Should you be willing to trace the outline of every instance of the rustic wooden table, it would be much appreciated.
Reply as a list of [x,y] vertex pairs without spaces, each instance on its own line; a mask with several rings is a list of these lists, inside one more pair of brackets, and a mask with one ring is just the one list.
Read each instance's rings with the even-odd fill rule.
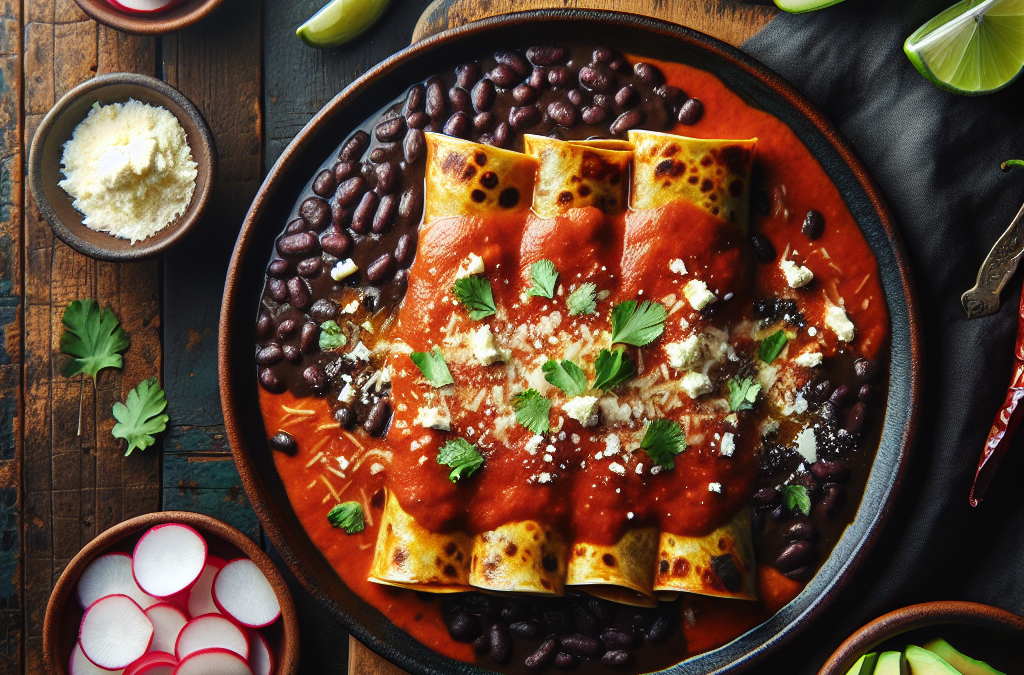
[[[129,36],[91,22],[72,0],[0,0],[0,332],[0,674],[44,673],[41,626],[51,588],[69,560],[94,536],[126,518],[161,509],[195,510],[222,519],[264,543],[260,527],[242,489],[225,437],[216,378],[217,321],[225,270],[241,221],[267,169],[312,115],[354,78],[416,38],[490,14],[539,7],[607,7],[675,20],[738,44],[769,22],[775,10],[726,0],[481,0],[396,0],[382,22],[367,36],[344,48],[317,52],[296,40],[293,29],[323,4],[323,0],[226,0],[213,16],[190,29],[157,38]],[[35,207],[24,177],[27,148],[43,115],[71,87],[100,73],[131,71],[162,77],[198,105],[214,134],[220,161],[212,207],[191,238],[160,259],[130,264],[102,263],[77,254],[55,238]],[[89,297],[112,307],[132,340],[121,370],[103,370],[95,387],[59,375],[61,317],[68,302]],[[396,670],[357,644],[350,650],[345,632],[290,578],[300,614],[303,671],[322,673],[382,673]],[[157,447],[124,458],[122,443],[113,437],[111,407],[143,379],[160,374],[169,404],[170,426]],[[81,435],[77,427],[80,394],[85,403]]]

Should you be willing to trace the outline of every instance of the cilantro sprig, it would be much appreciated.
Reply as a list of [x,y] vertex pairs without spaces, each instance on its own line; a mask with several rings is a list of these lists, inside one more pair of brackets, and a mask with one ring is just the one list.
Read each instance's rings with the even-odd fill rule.
[[535,434],[547,434],[550,429],[549,415],[551,407],[551,401],[534,389],[528,389],[513,396],[515,415],[517,422]]
[[587,378],[583,370],[570,360],[555,361],[550,359],[542,367],[546,380],[553,385],[561,390],[570,398],[581,395],[587,390]]
[[439,347],[435,346],[430,352],[414,352],[410,354],[410,358],[430,384],[437,388],[453,384],[454,380]]
[[365,529],[364,513],[360,502],[350,501],[335,505],[327,515],[327,519],[330,524],[335,527],[343,530],[348,534],[353,534],[361,532]]
[[97,302],[91,299],[72,301],[65,310],[62,319],[65,330],[61,335],[60,348],[62,352],[72,357],[61,369],[62,374],[67,377],[83,374],[91,377],[94,383],[99,371],[105,368],[120,368],[122,364],[122,354],[130,345],[130,339],[109,306],[101,310]]
[[547,259],[544,259],[532,265],[531,270],[532,287],[526,291],[527,295],[532,296],[548,298],[553,298],[555,291],[559,274],[553,262]]
[[347,344],[347,337],[343,334],[340,326],[333,320],[329,320],[320,325],[319,346],[322,351],[331,351],[339,349]]
[[595,377],[594,388],[607,391],[614,389],[636,375],[637,371],[634,363],[622,348],[613,350],[602,349],[595,361]]
[[490,281],[483,277],[475,275],[458,279],[453,286],[453,293],[458,301],[465,307],[472,319],[476,321],[495,314],[496,308]]
[[729,394],[729,401],[730,409],[735,412],[747,410],[751,410],[761,389],[761,385],[754,383],[753,378],[748,377],[743,379],[737,378],[730,379],[727,383]]
[[637,301],[630,300],[616,305],[612,311],[612,336],[611,340],[613,344],[628,344],[636,346],[644,346],[656,340],[664,332],[664,324],[667,317],[667,311],[660,303],[651,301],[644,301],[638,305]]
[[484,465],[484,458],[475,445],[462,438],[455,438],[445,443],[440,449],[437,456],[437,463],[452,468],[449,478],[454,484],[464,477],[468,478]]
[[648,425],[640,445],[647,453],[655,464],[665,469],[674,469],[674,457],[685,451],[687,446],[685,436],[679,422],[659,418],[651,421]]
[[165,394],[157,382],[157,378],[153,377],[140,383],[137,387],[129,392],[125,403],[117,402],[113,405],[112,413],[117,421],[112,430],[112,436],[128,441],[126,456],[136,449],[144,450],[155,443],[155,435],[165,431],[169,417],[164,413],[167,405]]
[[597,289],[596,284],[587,282],[582,284],[570,293],[566,300],[566,304],[569,310],[569,315],[592,314],[596,314],[597,301],[596,297],[597,293]]
[[805,515],[809,515],[811,508],[811,501],[805,486],[801,485],[789,485],[782,488],[782,495],[784,504],[786,508],[793,512],[798,510]]
[[784,348],[788,341],[788,336],[785,331],[779,330],[760,343],[758,350],[758,358],[765,363],[771,363],[777,358]]

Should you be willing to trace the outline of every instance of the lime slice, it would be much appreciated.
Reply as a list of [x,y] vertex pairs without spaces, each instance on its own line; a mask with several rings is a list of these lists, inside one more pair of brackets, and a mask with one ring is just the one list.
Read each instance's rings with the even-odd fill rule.
[[390,4],[390,0],[332,0],[296,30],[296,34],[303,42],[314,47],[333,47],[346,43],[364,32],[378,20]]
[[964,0],[941,13],[913,33],[905,42],[904,50],[912,63],[928,80],[941,87],[960,94],[979,95],[996,91],[1010,84],[1024,68],[1024,0]]
[[781,9],[790,13],[800,13],[812,11],[837,4],[843,0],[775,0],[775,4]]

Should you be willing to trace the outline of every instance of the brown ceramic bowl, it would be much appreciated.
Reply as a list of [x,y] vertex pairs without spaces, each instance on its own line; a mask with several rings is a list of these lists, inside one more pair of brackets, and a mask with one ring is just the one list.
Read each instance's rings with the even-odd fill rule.
[[[213,136],[198,109],[182,94],[159,79],[132,73],[113,73],[96,77],[73,88],[47,113],[37,130],[31,145],[28,170],[29,184],[37,206],[57,237],[74,249],[90,257],[115,262],[135,260],[154,256],[180,241],[199,219],[211,196],[217,162]],[[61,168],[63,146],[71,137],[76,126],[84,120],[93,104],[125,103],[130,99],[163,108],[175,115],[185,132],[192,156],[199,166],[195,190],[187,210],[167,227],[153,236],[134,244],[106,233],[91,230],[82,223],[82,214],[72,206],[73,199],[57,184],[64,178]]]
[[276,664],[275,675],[297,675],[299,659],[299,631],[297,615],[291,595],[281,574],[265,553],[248,537],[233,527],[203,514],[189,512],[166,511],[142,515],[123,522],[107,530],[88,543],[68,564],[53,589],[46,610],[43,633],[43,648],[47,674],[68,675],[68,664],[77,639],[79,627],[84,611],[79,605],[76,594],[76,586],[81,575],[91,562],[101,555],[113,552],[131,553],[143,533],[153,526],[173,522],[190,526],[202,534],[207,542],[210,554],[229,560],[240,557],[248,557],[259,567],[275,590],[281,609],[281,616],[274,624],[261,630],[270,645]]
[[185,0],[171,9],[150,14],[135,14],[118,9],[105,0],[75,0],[79,7],[94,20],[115,29],[128,33],[157,35],[173,32],[195,23],[208,16],[223,0]]
[[979,659],[1009,675],[1021,675],[1024,671],[1024,662],[1021,658],[1021,651],[1024,644],[1024,618],[998,608],[976,603],[956,601],[942,601],[908,606],[883,615],[858,630],[839,647],[821,669],[817,675],[844,675],[862,655],[875,651],[900,651],[910,644],[921,645],[934,638],[941,637],[972,658]]

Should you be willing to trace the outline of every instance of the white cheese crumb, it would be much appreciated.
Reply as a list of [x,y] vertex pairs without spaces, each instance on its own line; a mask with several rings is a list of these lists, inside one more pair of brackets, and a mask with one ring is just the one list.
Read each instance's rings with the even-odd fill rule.
[[354,314],[358,309],[360,304],[358,300],[353,300],[342,308],[342,314]]
[[601,414],[606,424],[625,424],[629,421],[632,415],[632,409],[628,404],[624,403],[620,405],[614,396],[608,396],[600,398],[599,403]]
[[651,468],[650,472],[652,476],[658,475],[662,470],[662,468],[660,465],[656,465]]
[[823,360],[823,355],[819,352],[807,352],[800,355],[795,359],[795,363],[799,366],[809,368],[820,366]]
[[538,475],[537,482],[543,484],[550,483],[552,479],[550,473],[546,472],[543,472]]
[[638,463],[635,468],[635,472],[638,476],[643,474],[643,465],[642,463]]
[[470,253],[464,261],[460,265],[455,276],[456,280],[475,275],[485,273],[485,265],[483,259],[474,253]]
[[354,273],[359,269],[352,259],[348,258],[340,261],[333,267],[330,274],[335,281],[341,281]]
[[687,275],[687,269],[684,262],[680,259],[677,258],[670,261],[669,268],[672,272],[682,275]]
[[722,487],[721,483],[716,482],[708,483],[708,488],[709,492],[712,492],[720,494],[722,493]]
[[726,432],[722,436],[720,443],[720,452],[723,457],[732,457],[735,451],[735,445],[734,434],[730,432]]
[[625,475],[626,471],[625,467],[620,464],[616,462],[612,462],[614,463],[609,464],[608,468],[613,472],[621,476]]
[[438,408],[424,406],[419,409],[416,417],[413,423],[424,427],[444,431],[450,431],[450,418],[446,411]]
[[572,443],[577,445],[581,442],[581,438],[578,434],[574,433],[570,436]]
[[718,298],[709,290],[706,283],[700,280],[690,280],[683,288],[683,293],[692,308],[698,311],[702,310],[709,304],[713,302]]
[[510,351],[498,347],[493,333],[490,326],[484,325],[471,333],[470,342],[474,355],[479,361],[485,365],[490,365],[496,362],[503,362],[509,359],[511,355]]
[[372,334],[374,333],[373,327],[371,323],[369,321],[365,321],[359,326],[363,329]]
[[350,404],[355,400],[357,393],[356,387],[353,386],[351,382],[347,382],[341,391],[338,396],[338,401],[343,403]]
[[533,435],[527,442],[525,448],[526,452],[531,455],[536,455],[538,450],[540,446],[544,440],[543,436],[539,435]]
[[371,465],[370,470],[370,475],[376,475],[384,471],[385,467],[380,463],[375,462]]
[[618,454],[621,450],[621,442],[617,434],[609,434],[605,440],[605,448],[604,453],[607,458]]
[[423,455],[419,458],[418,463],[421,465],[427,461],[428,461],[427,455]]
[[816,437],[811,427],[806,427],[795,437],[796,449],[799,454],[804,457],[808,464],[812,464],[817,461],[816,444]]
[[699,362],[701,354],[701,339],[694,333],[681,342],[669,343],[664,346],[669,359],[669,365],[678,370],[683,370],[696,367]]
[[631,512],[627,512],[627,519],[632,520],[635,516],[634,512],[630,511]]
[[807,329],[807,331],[809,336],[813,337],[817,335],[818,331],[816,327],[812,326]]
[[782,410],[782,415],[789,416],[794,413],[798,414],[802,414],[807,411],[809,405],[802,392],[798,392],[795,397],[793,404],[786,404]]
[[368,361],[371,351],[360,341],[346,356],[347,359],[352,360]]
[[562,404],[562,408],[568,417],[577,421],[585,427],[595,426],[598,421],[598,398],[595,396],[578,396],[568,400]]
[[709,378],[704,374],[697,372],[688,372],[680,381],[680,386],[689,397],[695,399],[702,395],[709,393],[714,389]]
[[337,459],[340,468],[343,472],[349,467],[350,463],[345,456],[339,456]]
[[829,305],[825,315],[825,325],[835,333],[840,341],[846,342],[850,342],[854,339],[855,327],[848,317],[844,309],[835,305]]
[[798,265],[791,260],[784,260],[780,263],[780,267],[790,287],[796,289],[807,285],[813,280],[814,276],[810,269],[804,266]]

